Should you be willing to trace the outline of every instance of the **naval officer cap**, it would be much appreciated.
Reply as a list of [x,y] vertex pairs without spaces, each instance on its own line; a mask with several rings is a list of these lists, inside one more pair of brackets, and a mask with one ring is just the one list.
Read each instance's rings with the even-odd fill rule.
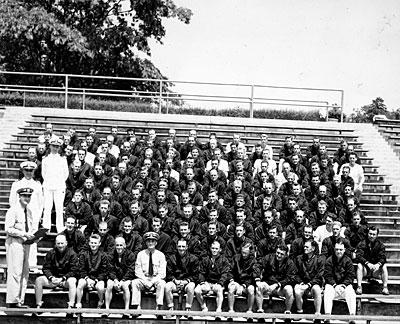
[[25,161],[20,164],[20,168],[26,170],[33,170],[37,168],[37,164],[35,162],[29,161]]
[[28,187],[24,187],[26,188],[21,188],[17,190],[17,194],[21,195],[30,196],[32,195],[33,191],[33,189]]
[[155,232],[148,232],[146,233],[145,233],[143,237],[144,239],[144,241],[150,240],[154,240],[158,241],[159,237],[159,234]]

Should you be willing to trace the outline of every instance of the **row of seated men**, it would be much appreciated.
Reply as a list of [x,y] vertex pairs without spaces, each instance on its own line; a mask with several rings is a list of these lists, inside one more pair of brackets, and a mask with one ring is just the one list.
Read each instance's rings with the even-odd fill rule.
[[[379,230],[373,226],[368,229],[366,238],[360,242],[355,250],[351,250],[347,239],[341,236],[341,225],[338,221],[332,224],[333,235],[323,241],[323,253],[319,253],[320,247],[313,237],[312,226],[306,226],[302,236],[294,241],[289,247],[279,239],[274,247],[266,254],[262,244],[255,244],[250,240],[243,239],[244,226],[236,225],[236,238],[241,242],[235,254],[228,258],[220,240],[215,239],[200,257],[190,251],[190,241],[184,237],[178,238],[171,254],[166,254],[157,249],[162,232],[146,232],[143,237],[144,244],[136,256],[126,243],[126,231],[116,237],[114,250],[110,253],[105,252],[101,247],[102,236],[107,235],[107,223],[101,223],[100,234],[92,234],[83,248],[78,247],[77,242],[68,241],[73,233],[80,235],[75,228],[74,218],[67,218],[66,230],[57,236],[54,249],[47,253],[43,267],[43,275],[37,278],[35,286],[37,308],[42,307],[43,287],[61,287],[69,289],[69,300],[68,307],[82,308],[83,289],[87,288],[96,290],[98,295],[98,308],[109,308],[114,293],[122,292],[125,309],[129,309],[131,304],[134,309],[140,309],[141,301],[141,291],[150,291],[155,293],[157,309],[163,309],[165,303],[169,310],[174,310],[173,292],[185,294],[185,310],[190,311],[195,296],[203,312],[209,312],[203,296],[211,292],[216,295],[216,312],[221,312],[225,290],[228,294],[228,312],[235,312],[235,295],[244,295],[247,299],[247,312],[251,313],[256,302],[256,311],[263,313],[263,297],[268,296],[285,296],[285,313],[290,314],[294,301],[298,315],[303,312],[303,297],[313,297],[316,316],[320,314],[323,300],[325,314],[331,314],[333,299],[338,298],[345,298],[350,314],[354,316],[356,309],[356,294],[361,294],[361,282],[364,276],[382,278],[384,283],[383,293],[388,295],[385,247],[378,237]],[[276,228],[272,227],[268,235],[276,238]],[[125,229],[132,227],[132,221],[126,218]],[[353,287],[353,282],[357,278],[357,288],[355,293]],[[302,247],[300,251],[292,251],[295,245]],[[357,263],[356,272],[353,263]],[[123,318],[130,318],[125,313]],[[321,323],[318,318],[314,323]]]

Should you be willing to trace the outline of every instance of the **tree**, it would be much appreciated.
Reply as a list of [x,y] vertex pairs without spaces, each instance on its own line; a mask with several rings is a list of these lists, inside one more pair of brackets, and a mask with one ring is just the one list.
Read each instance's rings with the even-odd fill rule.
[[386,105],[381,97],[377,97],[376,99],[372,100],[372,103],[368,105],[365,105],[360,108],[355,110],[350,116],[350,120],[354,122],[372,122],[375,115],[386,115],[386,117],[389,113]]
[[[166,79],[150,60],[139,56],[139,51],[150,56],[149,38],[153,38],[161,43],[166,32],[162,19],[176,18],[188,25],[193,14],[189,9],[176,6],[172,0],[34,0],[27,1],[13,0],[0,0],[0,69],[15,71],[46,72],[148,78]],[[114,88],[131,90],[133,88],[143,91],[158,91],[158,83],[152,82],[148,83],[93,79],[83,80],[72,79],[72,86],[86,86]],[[49,79],[49,83],[56,82]]]

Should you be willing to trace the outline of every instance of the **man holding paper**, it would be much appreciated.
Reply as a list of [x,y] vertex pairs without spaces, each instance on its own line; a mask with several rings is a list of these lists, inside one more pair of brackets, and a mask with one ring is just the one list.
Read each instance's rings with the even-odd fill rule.
[[34,238],[33,229],[33,219],[31,210],[27,206],[30,202],[33,191],[32,188],[25,187],[17,190],[20,199],[7,211],[5,222],[5,230],[7,234],[6,242],[7,268],[7,287],[6,302],[9,307],[25,308],[24,301],[29,274],[29,259],[30,245],[23,243]]

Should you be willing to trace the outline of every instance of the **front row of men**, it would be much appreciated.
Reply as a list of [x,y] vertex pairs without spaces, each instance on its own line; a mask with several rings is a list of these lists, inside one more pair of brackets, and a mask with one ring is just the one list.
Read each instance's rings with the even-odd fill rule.
[[[332,246],[334,253],[326,258],[319,254],[319,244],[311,237],[304,242],[304,253],[294,258],[289,257],[287,244],[278,244],[274,253],[256,257],[252,242],[245,242],[240,249],[240,253],[235,255],[228,261],[218,241],[212,241],[209,253],[200,259],[188,252],[188,241],[182,238],[177,241],[177,251],[166,259],[165,255],[155,248],[160,235],[155,232],[146,232],[143,237],[147,248],[135,254],[127,245],[124,237],[116,237],[115,242],[115,252],[107,253],[100,249],[101,236],[93,233],[89,239],[89,248],[75,250],[67,244],[68,230],[56,236],[55,247],[47,253],[43,267],[44,275],[37,278],[35,291],[37,307],[41,307],[44,287],[54,288],[59,287],[69,289],[69,298],[68,307],[82,308],[83,289],[96,290],[99,298],[98,307],[109,309],[114,291],[123,293],[125,309],[129,309],[129,301],[134,308],[140,308],[142,290],[152,291],[156,293],[157,308],[162,308],[165,298],[169,309],[174,310],[172,292],[186,292],[186,310],[190,310],[195,295],[203,311],[208,311],[203,295],[211,292],[216,294],[217,312],[222,311],[223,293],[227,287],[229,311],[234,312],[235,295],[247,294],[248,299],[248,313],[252,311],[255,300],[258,312],[263,312],[263,296],[268,295],[285,296],[286,312],[290,312],[295,299],[298,313],[302,313],[302,296],[314,296],[315,313],[320,314],[322,301],[321,292],[324,286],[324,309],[327,314],[331,314],[333,298],[341,297],[346,299],[350,314],[355,314],[356,294],[352,286],[355,276],[353,261],[346,252],[346,239],[333,235]],[[29,273],[28,257],[29,251],[27,240],[35,239],[32,230],[32,215],[26,207],[30,200],[33,190],[29,188],[21,188],[18,192],[20,201],[7,212],[5,225],[7,233],[6,245],[8,266],[6,303],[16,307],[23,307],[26,285]],[[358,259],[357,277],[359,294],[361,278],[367,273],[372,276],[382,275],[387,282],[387,270],[384,259],[374,258],[378,229],[371,227],[368,233],[368,241],[363,252]]]
[[[167,260],[162,252],[155,249],[159,235],[154,232],[147,232],[144,236],[147,248],[139,252],[135,262],[133,252],[128,250],[123,237],[116,237],[116,248],[112,259],[99,250],[100,238],[97,234],[91,235],[89,242],[90,250],[80,253],[78,257],[73,250],[67,247],[66,237],[61,233],[57,236],[54,250],[48,251],[43,268],[43,275],[36,279],[36,296],[37,308],[42,306],[43,287],[57,287],[68,288],[69,294],[68,307],[82,308],[83,289],[96,290],[99,298],[98,309],[105,304],[105,308],[109,309],[114,291],[122,293],[125,305],[125,309],[129,309],[130,300],[134,309],[140,309],[141,299],[141,291],[151,291],[156,293],[157,309],[161,309],[164,303],[164,295],[169,309],[174,310],[173,292],[181,292],[186,294],[185,310],[190,310],[195,295],[203,311],[208,311],[203,296],[212,292],[216,294],[216,312],[222,312],[223,292],[227,287],[229,312],[234,312],[235,295],[246,295],[248,303],[247,312],[251,313],[255,300],[258,313],[263,311],[263,297],[275,295],[285,297],[285,313],[289,313],[295,300],[298,314],[303,312],[303,296],[310,296],[314,297],[315,313],[320,315],[322,300],[322,290],[325,282],[324,303],[325,313],[330,315],[334,298],[345,298],[351,315],[356,313],[356,294],[352,286],[355,276],[355,272],[352,260],[345,253],[345,243],[340,237],[335,243],[335,254],[324,261],[323,257],[318,254],[318,243],[311,239],[305,242],[304,253],[293,260],[288,257],[288,247],[283,244],[277,247],[276,252],[258,259],[255,258],[252,243],[246,243],[241,248],[241,252],[230,261],[224,256],[218,241],[212,243],[209,255],[201,260],[187,252],[187,241],[180,239],[177,244],[177,252]],[[124,318],[130,317],[124,313]]]

